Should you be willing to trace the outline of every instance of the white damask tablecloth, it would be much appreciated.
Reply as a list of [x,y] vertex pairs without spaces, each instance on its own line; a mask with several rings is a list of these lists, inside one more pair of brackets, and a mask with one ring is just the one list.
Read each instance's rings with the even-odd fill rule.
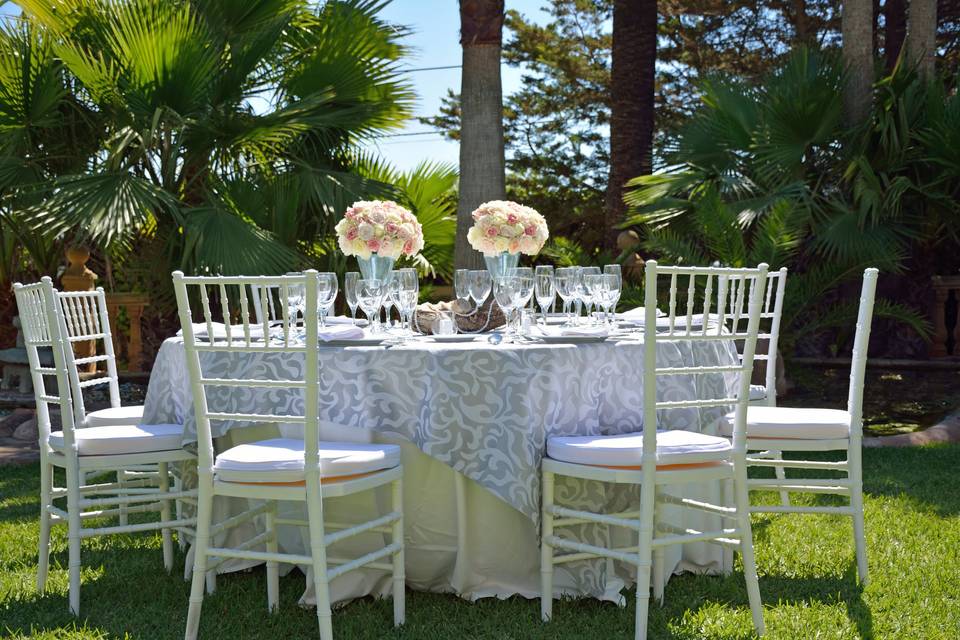
[[[619,434],[642,428],[643,345],[638,337],[580,345],[531,343],[491,345],[482,338],[472,343],[439,344],[424,338],[391,347],[321,347],[321,418],[344,425],[349,435],[402,445],[405,471],[405,511],[407,580],[412,588],[456,592],[465,597],[539,595],[538,540],[541,459],[549,435]],[[152,372],[145,403],[144,423],[183,423],[185,447],[197,440],[182,339],[170,338],[162,345]],[[206,376],[283,379],[302,378],[302,354],[242,354],[202,353],[200,362]],[[560,592],[617,600],[620,589],[633,580],[628,568],[598,559],[558,566],[555,581]],[[247,389],[208,389],[210,411],[303,413],[301,392],[292,388]],[[557,485],[558,500],[576,507],[623,510],[637,498],[636,488],[566,480]],[[738,358],[732,342],[659,343],[659,366],[734,364]],[[657,381],[662,399],[729,397],[736,384],[736,374],[664,377]],[[701,543],[668,550],[668,570],[719,571],[722,555],[719,548]],[[382,572],[371,570],[340,577],[330,586],[335,599],[390,592]],[[720,410],[682,409],[660,413],[660,427],[705,430],[714,424]],[[324,511],[357,520],[386,502],[383,495],[344,498]],[[576,535],[596,543],[629,546],[626,532],[597,525],[584,525]],[[237,442],[245,424],[214,423],[215,435]],[[282,532],[281,547],[302,553],[305,541],[298,531]],[[678,492],[716,500],[715,487],[687,486]],[[695,528],[708,527],[705,514],[684,511],[683,522]],[[372,541],[358,538],[343,553],[362,551]],[[223,516],[240,507],[224,500],[217,510]],[[280,427],[285,436],[296,432],[295,425]],[[239,530],[232,535],[245,538],[251,532]],[[313,601],[309,588],[303,600]]]

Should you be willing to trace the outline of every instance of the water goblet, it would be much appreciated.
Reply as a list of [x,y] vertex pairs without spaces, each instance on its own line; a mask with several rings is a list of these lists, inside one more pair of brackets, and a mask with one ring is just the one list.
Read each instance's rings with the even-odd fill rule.
[[470,270],[466,269],[457,269],[454,273],[454,288],[456,299],[462,303],[468,303],[470,298]]
[[326,326],[325,319],[328,311],[335,301],[338,291],[338,283],[336,274],[331,272],[323,272],[318,274],[317,278],[318,304],[318,310],[320,326],[322,328]]
[[540,307],[544,324],[546,324],[547,312],[547,308],[553,305],[556,295],[555,273],[553,267],[548,265],[536,266],[535,273],[535,294],[537,303]]
[[488,270],[484,269],[480,270],[471,270],[469,276],[469,290],[470,296],[474,301],[478,308],[483,305],[491,293],[492,283],[491,276]]
[[359,305],[364,312],[371,324],[371,333],[380,333],[381,327],[379,314],[384,292],[385,286],[383,279],[359,279],[357,288]]
[[610,286],[612,301],[612,310],[607,313],[611,322],[615,319],[616,307],[621,296],[623,283],[622,278],[622,272],[621,265],[617,264],[609,264],[604,266],[604,274],[614,276],[616,283]]

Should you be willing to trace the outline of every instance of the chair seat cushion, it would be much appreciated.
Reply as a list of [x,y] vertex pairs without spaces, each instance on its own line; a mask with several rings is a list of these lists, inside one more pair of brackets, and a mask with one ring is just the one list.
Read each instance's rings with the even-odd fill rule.
[[[133,454],[176,450],[181,448],[183,426],[172,424],[157,424],[153,425],[120,425],[101,427],[88,427],[74,430],[78,454],[84,456]],[[62,451],[65,445],[62,430],[50,434],[48,442],[53,449]]]
[[767,395],[766,386],[762,385],[750,384],[749,399],[751,401],[757,401],[766,399]]
[[142,421],[144,407],[141,405],[131,405],[129,406],[113,407],[90,412],[86,414],[85,427],[97,427],[138,424]]
[[[806,408],[750,406],[747,411],[747,438],[821,439],[840,439],[849,437],[850,421],[849,413],[843,410]],[[732,435],[735,414],[731,411],[720,420],[720,433],[728,437]]]
[[[225,451],[217,456],[214,468],[217,479],[229,482],[296,482],[304,479],[304,440],[289,438],[277,438],[239,445]],[[319,453],[321,477],[326,478],[359,475],[392,468],[400,465],[400,447],[395,445],[366,444],[324,441],[319,443]]]
[[[641,465],[643,433],[630,433],[621,435],[554,437],[548,438],[547,449],[548,457],[558,461],[595,466],[630,467]],[[657,432],[657,465],[686,464],[697,464],[727,460],[733,447],[727,439],[690,431],[671,430]]]

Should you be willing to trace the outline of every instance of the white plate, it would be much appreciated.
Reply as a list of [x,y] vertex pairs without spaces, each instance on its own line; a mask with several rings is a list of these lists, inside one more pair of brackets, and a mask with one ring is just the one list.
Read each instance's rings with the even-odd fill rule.
[[585,335],[579,336],[575,335],[563,336],[553,336],[542,335],[534,337],[547,343],[566,343],[570,344],[589,343],[597,343],[606,341],[609,336],[605,335],[589,336]]
[[437,342],[449,342],[453,343],[460,342],[474,342],[475,336],[471,334],[450,334],[448,335],[433,335],[427,336],[427,338]]
[[366,338],[348,339],[337,339],[324,342],[325,341],[320,341],[320,346],[345,347],[348,346],[376,346],[382,344],[386,338]]

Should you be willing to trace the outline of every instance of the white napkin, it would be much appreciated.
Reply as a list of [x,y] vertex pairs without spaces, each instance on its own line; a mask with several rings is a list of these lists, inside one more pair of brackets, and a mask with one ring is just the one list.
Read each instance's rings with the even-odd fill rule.
[[588,326],[557,327],[551,326],[540,326],[538,327],[542,335],[550,337],[605,337],[609,335],[609,329],[605,326]]
[[362,327],[357,327],[347,324],[334,324],[334,325],[319,328],[318,338],[325,343],[333,340],[349,340],[362,339],[365,335]]
[[[350,316],[341,316],[327,316],[325,320],[326,323],[332,325],[352,325],[354,321]],[[357,325],[365,325],[366,321],[362,319],[357,319]]]
[[[620,320],[643,323],[645,319],[645,307],[637,307],[621,313],[616,314],[616,318]],[[661,317],[666,315],[661,310],[657,309],[656,314],[657,317]]]

